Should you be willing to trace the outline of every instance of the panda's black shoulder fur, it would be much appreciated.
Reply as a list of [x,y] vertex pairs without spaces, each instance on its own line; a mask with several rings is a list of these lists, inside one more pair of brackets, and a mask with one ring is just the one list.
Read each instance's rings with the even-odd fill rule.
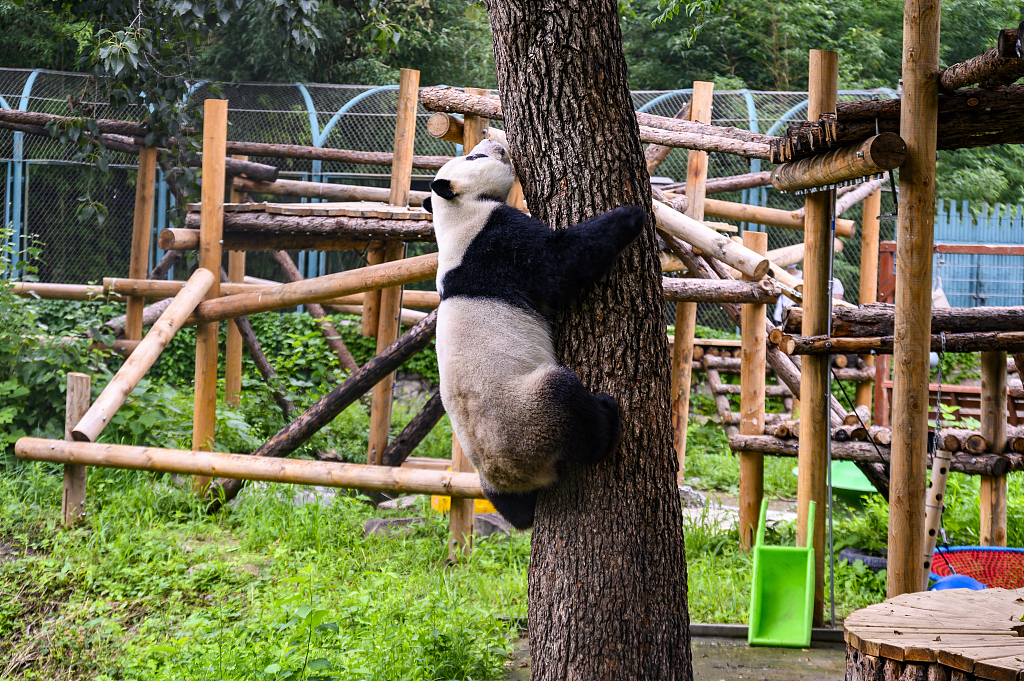
[[484,226],[468,246],[459,265],[445,274],[442,280],[442,299],[458,296],[493,299],[544,315],[554,305],[562,305],[577,295],[582,289],[608,275],[621,250],[632,242],[644,227],[646,216],[642,209],[635,207],[621,207],[564,230],[553,230],[544,223],[508,205],[498,202]]

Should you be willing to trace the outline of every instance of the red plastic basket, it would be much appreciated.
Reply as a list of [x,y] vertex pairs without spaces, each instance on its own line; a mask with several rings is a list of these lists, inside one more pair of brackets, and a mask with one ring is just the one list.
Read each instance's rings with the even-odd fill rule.
[[932,572],[941,577],[955,573],[969,576],[992,588],[1000,588],[1013,589],[1024,588],[1024,549],[1016,548],[970,546],[972,547],[945,547],[936,549],[931,568]]

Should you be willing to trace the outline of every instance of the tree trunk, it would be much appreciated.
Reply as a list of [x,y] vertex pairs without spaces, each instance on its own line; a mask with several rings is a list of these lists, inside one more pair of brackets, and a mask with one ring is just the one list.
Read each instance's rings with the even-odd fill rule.
[[[676,486],[677,463],[668,416],[670,382],[667,347],[657,246],[652,215],[646,229],[609,277],[561,312],[554,332],[559,357],[592,390],[610,392],[620,404],[624,437],[615,455],[597,467],[566,465],[560,483],[540,495],[533,534],[529,579],[529,625],[534,681],[561,679],[692,679],[682,514]],[[544,3],[533,0],[489,0],[487,4],[494,35],[494,50],[507,133],[527,201],[533,215],[560,229],[621,205],[639,205],[651,210],[649,181],[626,77],[617,9],[615,1]]]

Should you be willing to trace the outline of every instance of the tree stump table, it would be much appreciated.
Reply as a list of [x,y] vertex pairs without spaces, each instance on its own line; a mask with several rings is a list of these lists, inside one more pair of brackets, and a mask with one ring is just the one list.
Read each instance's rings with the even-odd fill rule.
[[956,589],[903,595],[854,612],[845,621],[845,640],[847,644],[847,681],[964,681],[978,679],[997,681],[1024,681],[1024,589],[1011,590],[997,588],[979,591]]

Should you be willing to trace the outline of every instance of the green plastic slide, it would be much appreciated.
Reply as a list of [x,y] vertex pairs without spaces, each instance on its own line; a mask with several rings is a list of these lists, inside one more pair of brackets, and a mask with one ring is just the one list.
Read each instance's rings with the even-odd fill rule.
[[[808,547],[764,546],[766,515],[769,501],[763,500],[754,550],[751,600],[748,627],[748,645],[796,647],[807,647],[810,643],[815,580],[813,542]],[[810,502],[807,537],[814,537],[814,502]]]

